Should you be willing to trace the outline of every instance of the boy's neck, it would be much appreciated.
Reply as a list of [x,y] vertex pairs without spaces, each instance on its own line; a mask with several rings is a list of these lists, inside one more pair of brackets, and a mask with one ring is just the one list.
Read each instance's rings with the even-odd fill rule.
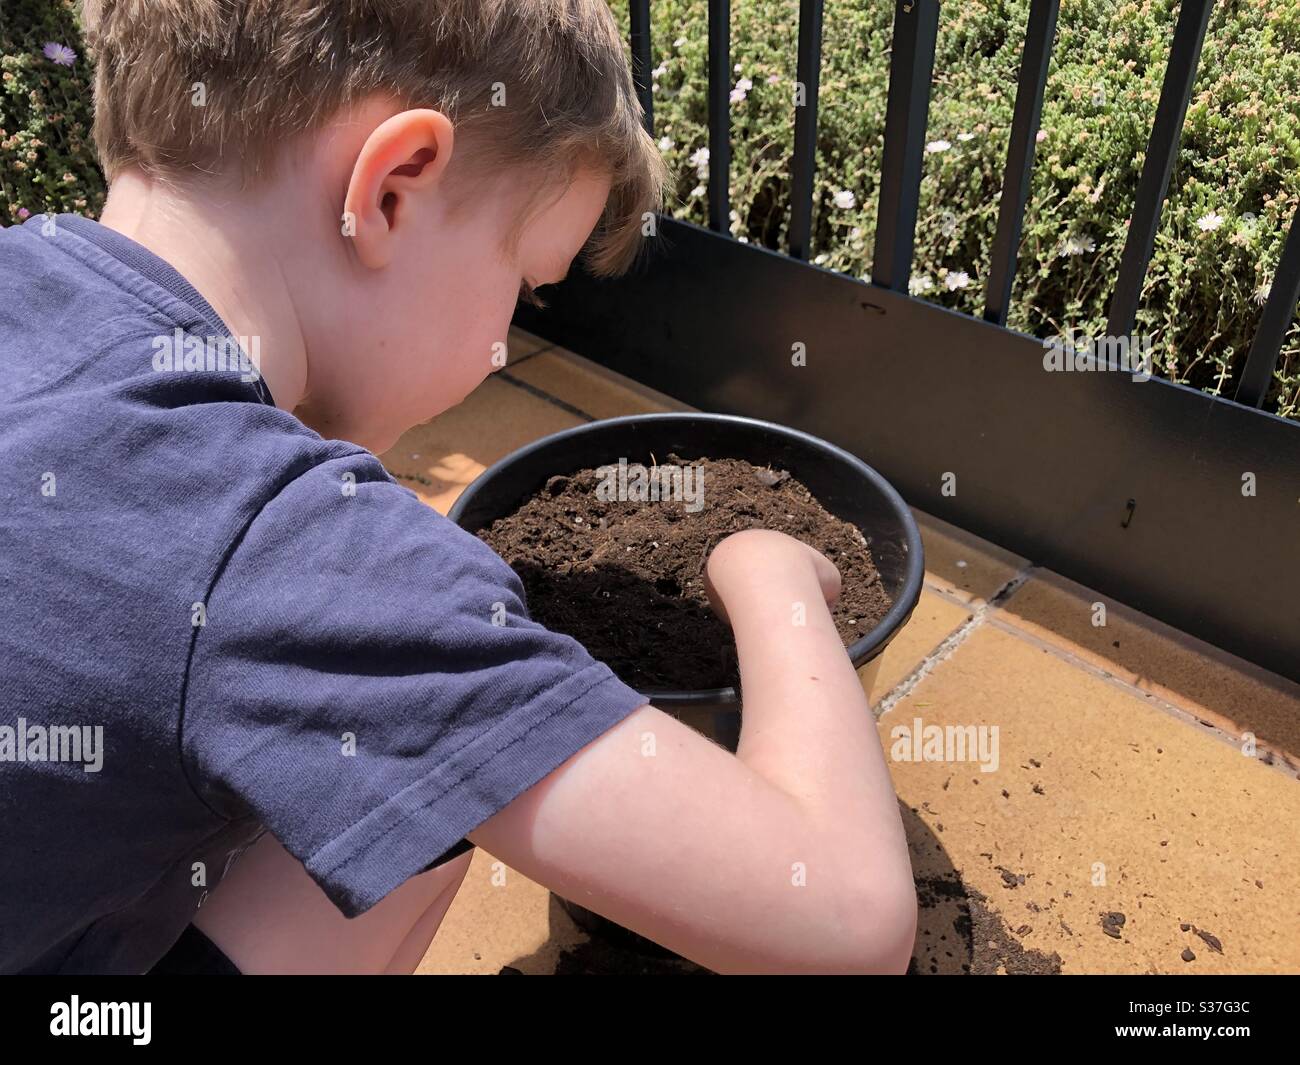
[[292,412],[307,395],[307,342],[295,306],[293,287],[276,252],[287,245],[278,231],[287,218],[268,197],[247,198],[210,190],[180,189],[133,169],[116,176],[99,223],[132,239],[171,265],[201,294],[235,337],[258,337],[261,357],[259,369],[279,408]]

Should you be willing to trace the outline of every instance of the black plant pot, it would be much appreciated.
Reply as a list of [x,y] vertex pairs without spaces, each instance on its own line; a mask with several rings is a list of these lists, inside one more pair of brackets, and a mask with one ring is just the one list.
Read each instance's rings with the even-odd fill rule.
[[[542,488],[551,476],[619,462],[648,464],[672,451],[689,460],[696,457],[735,458],[787,471],[806,486],[830,513],[858,527],[866,538],[892,607],[879,624],[846,649],[869,692],[884,649],[909,619],[920,596],[924,569],[921,539],[915,521],[899,494],[881,475],[850,453],[810,434],[773,423],[738,416],[690,412],[627,416],[597,421],[548,435],[510,454],[484,471],[457,499],[448,516],[472,533],[511,513]],[[738,740],[741,703],[734,687],[691,690],[648,690],[637,686],[653,705],[695,726],[734,751]],[[560,903],[584,931],[621,946],[662,957],[671,952],[561,897]]]

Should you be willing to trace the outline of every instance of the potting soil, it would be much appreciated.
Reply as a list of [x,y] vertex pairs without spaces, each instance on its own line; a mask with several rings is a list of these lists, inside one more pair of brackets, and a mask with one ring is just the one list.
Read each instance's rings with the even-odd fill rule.
[[843,591],[831,614],[846,647],[874,628],[892,606],[865,539],[855,526],[832,515],[788,472],[735,459],[696,458],[690,461],[669,453],[645,466],[623,463],[551,478],[537,495],[478,534],[521,576],[531,617],[549,628],[573,636],[631,686],[644,690],[692,690],[740,684],[732,630],[709,607],[702,576],[710,551],[729,534],[754,527],[778,530],[817,548],[840,570]]

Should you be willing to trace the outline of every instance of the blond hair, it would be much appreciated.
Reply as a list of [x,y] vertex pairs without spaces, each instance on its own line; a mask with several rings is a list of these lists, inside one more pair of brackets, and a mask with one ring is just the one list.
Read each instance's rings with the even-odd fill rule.
[[320,128],[341,109],[375,93],[389,94],[408,107],[434,107],[455,123],[459,166],[525,166],[540,177],[536,187],[570,180],[581,166],[610,175],[612,192],[584,256],[595,274],[619,274],[630,265],[642,245],[643,219],[661,207],[666,167],[645,129],[617,26],[604,0],[84,0],[82,18],[97,63],[94,137],[107,174],[132,165],[173,178],[237,164],[245,181],[256,181],[274,168],[277,152],[288,139]]

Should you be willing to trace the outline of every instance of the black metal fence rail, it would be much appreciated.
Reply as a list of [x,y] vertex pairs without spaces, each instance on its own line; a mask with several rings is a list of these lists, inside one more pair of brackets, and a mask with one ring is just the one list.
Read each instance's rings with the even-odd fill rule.
[[1141,291],[1153,249],[1161,213],[1176,158],[1181,133],[1212,6],[1212,0],[1183,0],[1175,30],[1167,68],[1137,190],[1135,207],[1121,260],[1118,279],[1108,318],[1108,332],[1112,337],[1128,336],[1134,328]]
[[[1156,379],[1136,387],[1117,374],[1045,374],[1041,342],[1006,327],[1060,0],[1033,0],[1028,20],[983,319],[972,318],[908,297],[939,16],[939,0],[897,0],[871,286],[805,264],[811,252],[823,2],[801,0],[797,55],[803,102],[796,110],[788,257],[729,238],[730,3],[709,0],[709,232],[664,218],[668,247],[640,277],[598,284],[579,276],[562,286],[545,316],[521,309],[520,324],[699,406],[784,419],[851,447],[895,481],[913,503],[1248,658],[1300,680],[1300,427],[1254,409],[1263,405],[1300,292],[1300,211],[1295,217],[1233,401]],[[1109,312],[1109,336],[1123,339],[1132,333],[1213,5],[1211,0],[1182,0]],[[796,384],[781,375],[789,350],[754,354],[772,343],[764,331],[822,345],[824,364],[836,366],[837,382],[810,373]],[[910,420],[927,420],[927,406],[906,396],[909,376],[945,402],[948,442],[907,440]],[[631,44],[649,129],[649,4],[632,0]],[[847,406],[845,378],[873,386],[895,385],[888,407],[872,407],[873,425]],[[978,491],[953,497],[937,491],[938,471],[962,451]],[[1246,473],[1272,478],[1253,508],[1225,506]],[[1254,554],[1209,573],[1204,561],[1248,543]],[[1155,565],[1117,555],[1138,545],[1166,554]],[[976,368],[962,358],[972,344],[986,357]],[[1128,516],[1119,537],[1114,514],[1122,504]],[[1267,588],[1250,588],[1245,569]]]
[[1025,211],[1029,196],[1035,150],[1060,0],[1033,0],[1020,72],[998,221],[987,288],[985,320],[1004,326],[1008,316]]
[[913,254],[915,230],[939,12],[939,0],[913,0],[897,3],[885,127],[885,138],[872,275],[873,284],[906,293]]
[[654,129],[653,106],[653,88],[651,72],[651,45],[650,0],[629,0],[630,42],[633,77],[642,111],[646,130],[652,134]]
[[710,162],[708,187],[710,226],[716,232],[725,233],[729,231],[730,197],[729,184],[730,162],[730,0],[709,0],[708,87],[708,113]]
[[805,260],[809,257],[811,241],[812,209],[816,155],[817,117],[821,55],[822,19],[822,0],[801,0],[797,53],[797,93],[792,170],[792,207],[788,244],[791,257]]

